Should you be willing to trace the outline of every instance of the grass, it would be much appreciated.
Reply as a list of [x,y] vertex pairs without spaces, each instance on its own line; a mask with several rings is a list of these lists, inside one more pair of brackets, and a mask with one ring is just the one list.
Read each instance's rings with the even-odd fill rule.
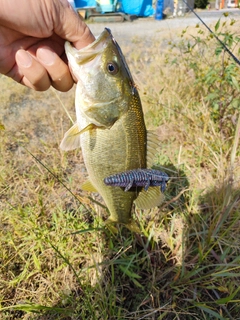
[[[151,47],[145,48],[140,39],[135,38],[130,46],[123,47],[142,98],[147,126],[156,129],[161,141],[161,150],[156,159],[156,165],[163,166],[172,178],[167,188],[165,201],[161,207],[146,211],[134,209],[134,216],[140,225],[143,235],[133,234],[120,226],[118,234],[113,234],[102,226],[108,215],[105,208],[97,204],[101,200],[98,195],[89,196],[78,188],[87,175],[82,159],[80,150],[62,154],[58,147],[64,132],[69,128],[70,123],[54,92],[38,93],[18,85],[4,77],[0,78],[1,86],[0,133],[1,137],[0,178],[0,311],[2,319],[31,319],[38,320],[51,319],[213,319],[240,319],[240,238],[239,234],[240,196],[239,110],[229,106],[221,119],[210,103],[217,103],[206,98],[209,93],[206,75],[212,67],[221,78],[218,67],[225,61],[226,67],[232,63],[224,53],[214,54],[218,45],[214,39],[206,40],[207,34],[197,33],[201,28],[189,28],[189,30],[172,34],[171,40],[163,39],[154,41]],[[75,118],[73,109],[74,89],[66,94],[57,93],[72,117]],[[222,33],[231,32],[231,21],[227,20]],[[53,177],[34,156],[53,172]],[[230,87],[225,86],[231,96],[235,94]],[[197,45],[192,35],[201,37]],[[69,192],[60,182],[61,180],[73,193]],[[184,50],[190,44],[192,50]],[[234,75],[239,83],[239,76]]]

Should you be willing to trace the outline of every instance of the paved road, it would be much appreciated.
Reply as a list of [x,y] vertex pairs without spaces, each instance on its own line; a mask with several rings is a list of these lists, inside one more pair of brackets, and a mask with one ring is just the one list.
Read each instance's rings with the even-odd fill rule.
[[[90,23],[89,25],[94,35],[98,35],[106,26],[110,28],[113,34],[120,44],[130,40],[135,36],[142,37],[148,39],[159,34],[159,38],[163,34],[173,29],[184,28],[188,26],[193,26],[200,22],[196,16],[192,13],[188,13],[183,17],[171,18],[157,21],[153,18],[140,18],[132,22],[116,23]],[[240,9],[225,9],[223,10],[206,10],[197,12],[207,25],[210,25],[215,22],[222,16],[222,20],[232,18],[240,20]],[[224,12],[228,12],[229,15],[226,19],[223,15]]]

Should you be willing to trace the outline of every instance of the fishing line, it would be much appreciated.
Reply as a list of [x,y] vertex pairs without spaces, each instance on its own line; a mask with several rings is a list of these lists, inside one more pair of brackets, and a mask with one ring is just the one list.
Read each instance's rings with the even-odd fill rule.
[[91,214],[90,210],[86,207],[86,205],[82,203],[79,199],[66,185],[59,177],[58,179],[58,176],[51,171],[43,162],[31,153],[28,149],[23,146],[23,147],[26,151],[27,152],[39,163],[56,179],[61,185],[65,187],[68,192],[79,202],[81,203],[81,204],[89,214]]
[[183,2],[188,8],[201,22],[207,29],[215,38],[222,46],[233,59],[238,65],[240,65],[240,61],[228,48],[223,42],[222,40],[218,38],[218,37],[208,26],[201,18],[185,0],[182,0]]

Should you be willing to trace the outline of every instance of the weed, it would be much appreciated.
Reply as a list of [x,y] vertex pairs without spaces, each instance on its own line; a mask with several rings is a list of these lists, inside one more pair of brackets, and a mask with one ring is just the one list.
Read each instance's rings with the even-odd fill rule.
[[[181,59],[176,59],[170,60],[168,56],[167,62],[176,66],[184,65],[186,73],[193,72],[191,75],[193,79],[192,86],[192,93],[195,97],[195,102],[199,103],[203,100],[211,111],[211,117],[219,126],[220,131],[229,136],[233,134],[240,103],[239,96],[239,77],[238,66],[235,60],[230,59],[222,44],[226,45],[237,57],[239,53],[239,37],[235,32],[231,30],[234,26],[236,22],[233,18],[221,23],[220,18],[215,26],[215,35],[220,39],[222,43],[218,43],[213,35],[197,25],[197,35],[191,35],[186,29],[182,31],[180,43],[176,44],[176,42],[171,43],[171,50],[175,51],[179,50]],[[204,53],[209,52],[209,48],[212,48],[211,57]],[[203,64],[198,62],[204,58],[207,62]]]
[[[156,156],[156,165],[162,167],[171,178],[165,193],[166,199],[161,208],[145,211],[134,209],[134,217],[139,223],[143,235],[133,234],[121,226],[117,235],[103,228],[103,221],[108,215],[97,194],[91,197],[81,191],[79,186],[87,176],[80,149],[63,155],[59,150],[59,143],[69,124],[65,112],[59,105],[59,101],[51,90],[45,93],[33,92],[1,76],[0,142],[0,310],[2,319],[66,320],[71,319],[239,319],[240,309],[240,251],[239,222],[240,212],[239,107],[232,102],[237,99],[239,77],[234,64],[220,48],[218,43],[200,28],[189,28],[169,39],[156,40],[147,48],[140,40],[135,51],[130,46],[122,48],[127,57],[142,96],[147,127],[156,129],[161,141],[161,151]],[[239,23],[228,20],[216,26],[216,32],[237,53],[238,38],[233,28]],[[74,90],[66,94],[58,94],[69,113],[71,118],[75,119],[73,103]],[[227,32],[224,28],[231,28],[227,37]],[[54,175],[44,168],[43,163]],[[61,182],[71,190],[71,194]]]

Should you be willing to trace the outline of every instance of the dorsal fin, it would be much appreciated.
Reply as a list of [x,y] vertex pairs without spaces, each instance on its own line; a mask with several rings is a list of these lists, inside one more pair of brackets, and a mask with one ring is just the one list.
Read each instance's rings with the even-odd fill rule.
[[135,201],[136,206],[140,209],[144,209],[144,210],[153,208],[154,207],[158,206],[162,203],[164,199],[164,195],[161,192],[159,187],[149,187],[149,189],[147,191],[143,189],[139,194],[136,200]]
[[147,131],[147,168],[151,168],[154,162],[154,159],[156,155],[159,150],[159,140],[158,136],[155,131]]

